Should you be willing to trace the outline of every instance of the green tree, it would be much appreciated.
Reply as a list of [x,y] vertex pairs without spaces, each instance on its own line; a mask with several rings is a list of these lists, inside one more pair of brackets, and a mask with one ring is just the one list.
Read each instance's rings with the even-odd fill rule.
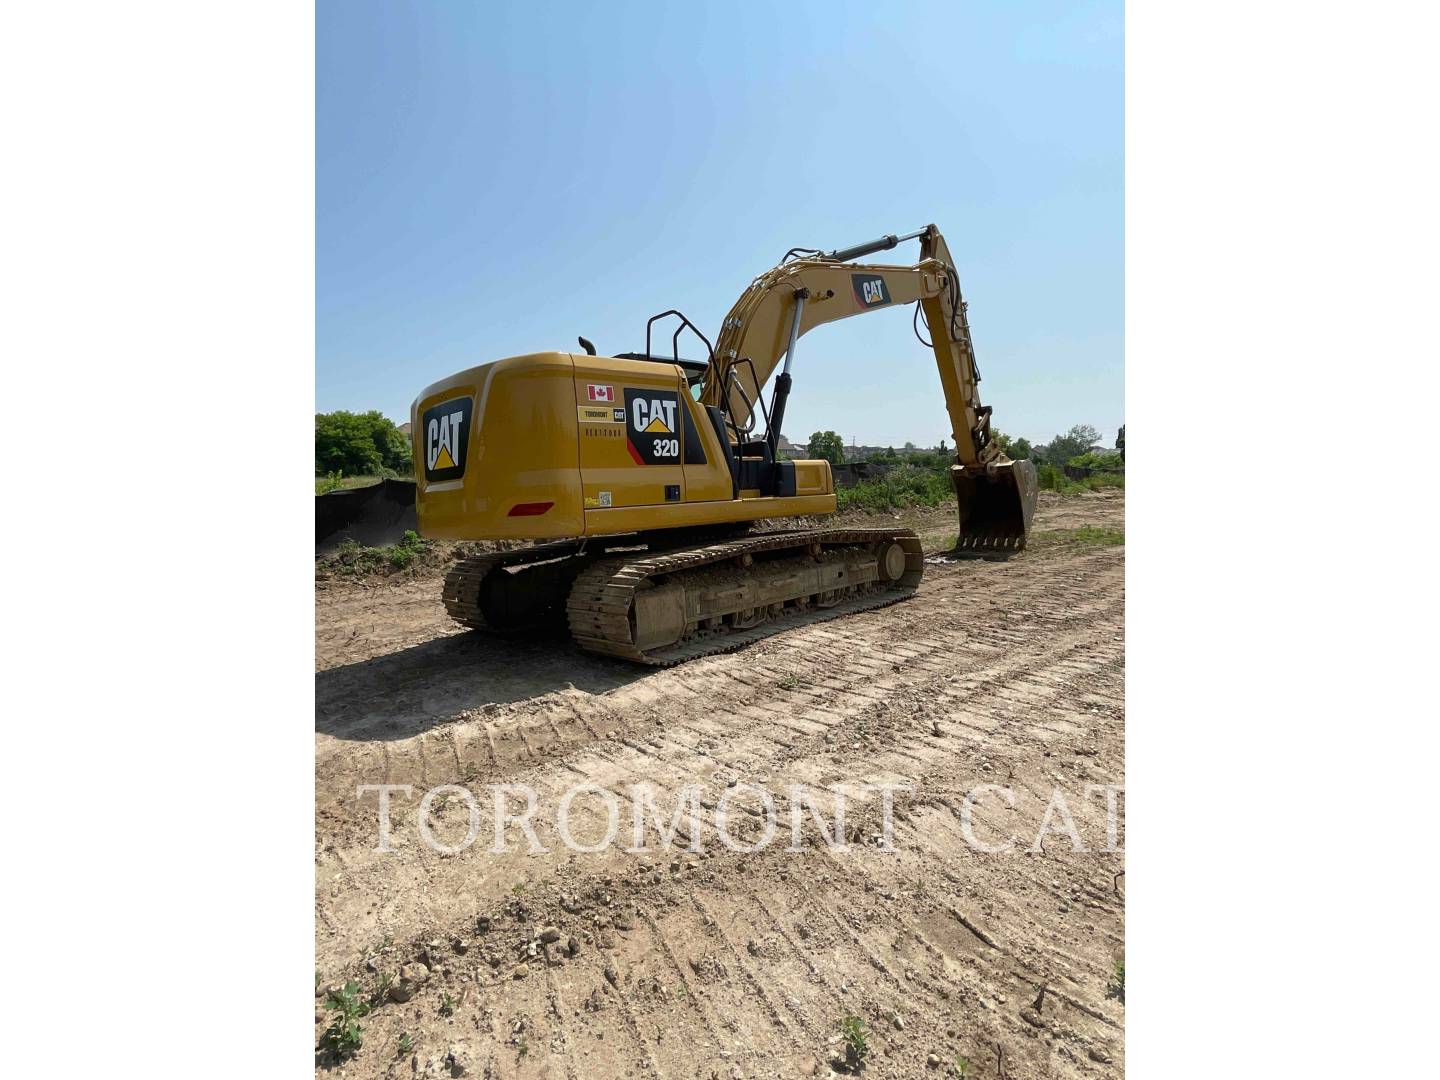
[[1125,425],[1122,424],[1117,431],[1116,442],[1116,447],[1120,454],[1123,462],[1125,454]]
[[1082,424],[1073,426],[1066,434],[1055,436],[1043,449],[1043,460],[1057,466],[1063,466],[1073,458],[1087,453],[1090,447],[1098,442],[1100,437],[1097,429],[1089,425]]
[[411,442],[394,423],[375,410],[360,414],[342,411],[315,415],[315,475],[325,475],[336,472],[350,476],[383,474],[387,472],[408,476],[412,470]]
[[812,432],[808,445],[808,452],[811,458],[817,458],[827,460],[834,464],[840,464],[844,462],[844,446],[841,437],[833,431],[826,431]]
[[993,436],[1006,456],[1014,460],[1021,460],[1032,456],[1032,447],[1029,441],[1023,437],[1013,439],[997,429],[993,431]]

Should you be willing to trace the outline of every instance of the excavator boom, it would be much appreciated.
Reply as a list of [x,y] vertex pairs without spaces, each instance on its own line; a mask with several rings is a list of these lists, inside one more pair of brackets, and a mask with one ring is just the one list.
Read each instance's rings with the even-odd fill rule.
[[[913,233],[825,253],[813,252],[786,260],[754,280],[725,318],[704,383],[703,403],[723,406],[736,441],[743,440],[751,429],[763,386],[784,359],[769,412],[769,440],[776,445],[793,379],[791,369],[798,339],[816,326],[876,310],[914,302],[923,316],[930,335],[957,454],[951,475],[959,509],[959,548],[970,550],[1007,550],[1023,546],[1038,495],[1035,472],[1029,461],[1013,462],[1004,455],[990,428],[991,408],[980,403],[978,369],[958,277],[946,242],[934,224]],[[910,239],[921,241],[921,259],[913,265],[856,264],[850,261]]]

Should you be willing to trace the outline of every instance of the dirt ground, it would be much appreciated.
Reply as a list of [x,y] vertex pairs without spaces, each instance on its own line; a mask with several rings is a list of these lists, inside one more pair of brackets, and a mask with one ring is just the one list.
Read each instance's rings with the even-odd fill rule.
[[[866,1077],[1116,1077],[1123,1072],[1124,851],[1123,799],[1107,821],[1107,790],[1123,787],[1123,491],[1064,497],[1043,493],[1031,548],[1006,562],[929,560],[917,596],[893,606],[791,630],[739,651],[657,671],[586,655],[564,641],[499,639],[452,626],[439,603],[439,574],[317,582],[316,1040],[327,1025],[323,992],[352,978],[375,1007],[361,1019],[363,1047],[344,1063],[318,1059],[320,1075],[356,1077],[826,1077],[845,1068],[840,1019],[859,1017],[867,1037]],[[684,784],[699,786],[699,852],[660,845],[652,827],[645,850],[631,854],[632,805],[622,800],[617,843],[591,854],[566,849],[556,811],[566,790],[589,783],[618,793],[649,783],[666,819]],[[478,839],[451,855],[423,843],[415,811],[429,788],[460,784],[478,805]],[[845,850],[827,847],[812,817],[792,851],[790,785],[847,788]],[[535,790],[537,854],[513,822],[497,837],[492,787],[509,783]],[[730,798],[730,832],[748,846],[764,836],[759,788],[774,795],[780,838],[749,855],[717,840],[717,811]],[[464,792],[432,800],[433,837],[456,848],[470,825]],[[589,845],[605,834],[605,806],[592,790],[570,804],[569,833]],[[954,541],[953,508],[904,514],[932,553]],[[390,852],[379,851],[378,796],[358,785],[410,784],[391,798]],[[883,784],[894,785],[892,842],[882,836]]]

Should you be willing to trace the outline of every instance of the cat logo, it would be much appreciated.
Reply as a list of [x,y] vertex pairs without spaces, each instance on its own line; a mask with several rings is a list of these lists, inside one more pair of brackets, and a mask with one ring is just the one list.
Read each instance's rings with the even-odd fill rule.
[[852,283],[854,294],[862,309],[866,309],[891,303],[892,299],[883,277],[875,275],[852,274]]
[[650,434],[675,434],[675,411],[678,403],[671,394],[668,399],[636,397],[631,401],[632,425],[635,431]]
[[428,481],[442,481],[460,478],[464,472],[473,401],[469,396],[450,400],[431,407],[424,413],[422,424],[425,476]]

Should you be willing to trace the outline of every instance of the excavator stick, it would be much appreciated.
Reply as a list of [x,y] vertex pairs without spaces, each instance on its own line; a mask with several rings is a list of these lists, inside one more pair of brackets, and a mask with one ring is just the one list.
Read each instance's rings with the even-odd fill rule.
[[952,465],[951,478],[956,492],[959,516],[959,533],[956,550],[962,552],[988,553],[1017,551],[1024,547],[1037,500],[1037,480],[1035,466],[1027,460],[968,466]]

